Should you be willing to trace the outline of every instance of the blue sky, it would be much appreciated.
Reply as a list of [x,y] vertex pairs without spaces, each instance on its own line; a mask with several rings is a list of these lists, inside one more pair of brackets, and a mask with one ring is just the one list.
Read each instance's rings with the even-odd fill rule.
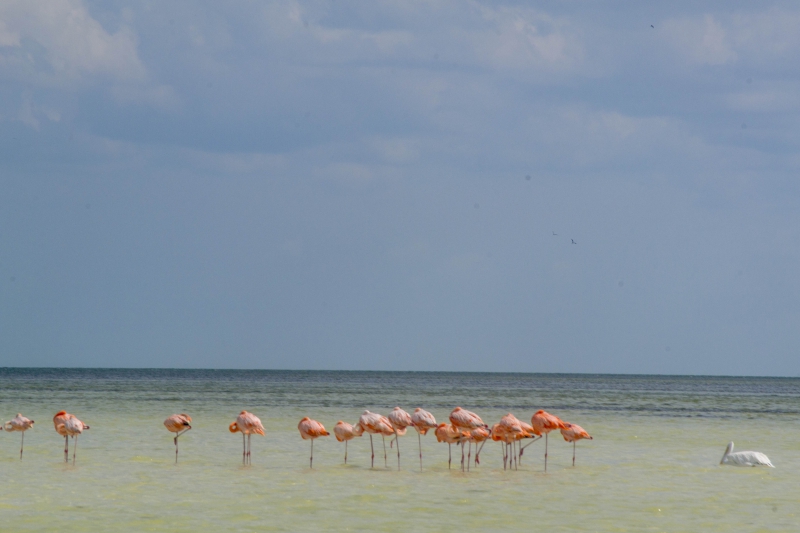
[[800,375],[799,253],[800,9],[795,3],[675,2],[654,5],[607,2],[320,1],[316,2],[30,2],[10,0],[0,7],[0,366],[43,366],[275,368]]

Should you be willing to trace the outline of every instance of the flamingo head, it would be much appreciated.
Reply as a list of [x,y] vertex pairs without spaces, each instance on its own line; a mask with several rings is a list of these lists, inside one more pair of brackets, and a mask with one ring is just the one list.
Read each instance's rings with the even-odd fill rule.
[[229,430],[231,433],[235,433],[239,431],[238,424],[235,422],[233,422],[233,423],[229,425]]

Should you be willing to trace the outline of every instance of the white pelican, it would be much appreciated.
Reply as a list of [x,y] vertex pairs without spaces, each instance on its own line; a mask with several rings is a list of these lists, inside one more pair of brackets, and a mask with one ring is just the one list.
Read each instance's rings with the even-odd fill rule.
[[721,465],[725,464],[735,466],[766,466],[774,468],[774,466],[766,455],[760,452],[748,451],[733,452],[734,444],[732,440],[728,445],[725,452],[720,462]]

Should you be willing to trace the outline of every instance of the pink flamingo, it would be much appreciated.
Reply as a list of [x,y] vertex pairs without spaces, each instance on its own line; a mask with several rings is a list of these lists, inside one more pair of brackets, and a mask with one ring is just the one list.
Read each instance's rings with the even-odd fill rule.
[[[470,453],[471,451],[471,445],[474,441],[476,447],[475,464],[476,466],[480,464],[479,457],[480,452],[488,439],[491,438],[491,430],[487,427],[481,427],[470,430],[468,439],[470,443]],[[468,454],[467,467],[469,471],[469,456]],[[480,449],[478,446],[480,443]]]
[[437,427],[434,432],[438,442],[444,442],[448,443],[448,468],[451,469],[451,445],[461,443],[463,439],[467,437],[466,433],[460,430],[452,424],[440,423]]
[[165,427],[171,432],[176,434],[174,438],[174,442],[176,449],[175,463],[177,464],[178,460],[178,437],[188,431],[192,428],[190,424],[192,420],[190,416],[182,413],[183,414],[174,414],[167,418],[164,422]]
[[305,416],[298,424],[298,429],[303,440],[311,440],[310,468],[313,468],[313,443],[316,438],[330,435],[330,434],[321,423]]
[[67,440],[70,436],[74,438],[73,459],[73,466],[76,462],[77,440],[78,436],[84,431],[91,428],[75,417],[75,416],[64,411],[61,411],[54,416],[54,423],[56,431],[61,435],[65,436],[65,461],[68,462],[68,455]]
[[241,432],[243,436],[243,465],[251,464],[251,446],[250,437],[253,433],[265,436],[264,428],[259,418],[247,411],[242,411],[238,416],[235,422],[231,423],[228,430],[232,433]]
[[560,431],[566,442],[573,442],[573,462],[572,460],[573,468],[575,465],[575,448],[577,440],[586,439],[593,440],[593,437],[588,434],[583,428],[575,424],[565,423],[565,428],[561,428]]
[[0,430],[4,430],[9,432],[18,431],[22,434],[20,454],[20,461],[23,457],[24,437],[25,431],[33,427],[34,421],[29,419],[18,413],[17,413],[16,417],[6,423],[2,426],[0,426]]
[[411,417],[414,427],[418,434],[419,447],[420,469],[422,472],[422,460],[421,439],[421,435],[425,435],[429,430],[438,427],[434,416],[429,412],[420,408],[416,408],[413,415]]
[[[449,419],[453,426],[461,430],[467,430],[467,431],[481,427],[488,428],[488,427],[477,414],[463,409],[461,407],[457,407],[449,414]],[[464,471],[464,445],[467,440],[461,440],[462,454],[461,466]]]
[[[509,463],[509,469],[512,468],[518,469],[518,465],[516,453],[514,449],[515,444],[519,436],[523,434],[523,430],[519,420],[513,415],[513,414],[509,413],[501,418],[499,425],[506,444],[507,456]],[[512,449],[508,452],[509,447]]]
[[394,435],[395,431],[388,418],[382,415],[365,410],[359,419],[358,424],[362,430],[370,434],[371,452],[371,464],[374,469],[374,451],[372,434],[381,434],[383,441],[384,450],[385,466],[388,466],[388,462],[385,445],[385,437]]
[[397,405],[387,416],[387,418],[390,422],[394,430],[395,438],[390,443],[390,448],[395,441],[397,444],[397,448],[398,470],[400,470],[400,461],[399,436],[405,435],[408,427],[414,425],[412,421],[411,415],[398,406]]
[[549,432],[558,429],[565,429],[566,427],[563,421],[559,418],[542,410],[539,410],[532,416],[531,423],[535,435],[539,436],[544,435],[546,440],[545,449],[545,463],[544,470],[547,471],[548,443],[547,437]]
[[363,434],[363,430],[358,423],[354,426],[340,420],[339,420],[334,428],[334,433],[337,440],[345,443],[345,449],[344,464],[347,464],[347,442],[355,437],[359,437]]
[[54,427],[58,434],[65,437],[65,447],[64,451],[65,455],[65,462],[68,462],[68,436],[65,429],[65,423],[69,416],[73,416],[62,410],[55,415],[53,419]]

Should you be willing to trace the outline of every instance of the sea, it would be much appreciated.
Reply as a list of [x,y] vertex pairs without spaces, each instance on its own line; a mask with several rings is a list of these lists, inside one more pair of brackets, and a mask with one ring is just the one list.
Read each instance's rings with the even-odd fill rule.
[[[19,457],[21,434],[0,432],[0,531],[187,531],[362,531],[735,532],[800,531],[800,378],[556,374],[320,371],[0,368],[0,421],[10,420],[18,411],[36,422],[25,434],[23,459]],[[422,470],[419,458],[419,440],[413,429],[400,439],[400,466],[395,446],[374,437],[375,467],[370,467],[370,440],[367,434],[348,443],[348,463],[344,464],[344,445],[331,437],[315,440],[313,468],[309,467],[310,442],[302,440],[296,426],[305,415],[321,422],[330,432],[338,420],[355,423],[364,410],[386,414],[394,407],[427,409],[443,422],[456,405],[475,412],[491,425],[510,412],[525,421],[539,408],[586,428],[594,439],[577,442],[575,467],[572,447],[556,432],[549,434],[547,472],[544,468],[544,439],[528,446],[517,469],[503,469],[502,445],[489,441],[482,450],[480,464],[462,473],[460,449],[436,442],[432,432],[421,438]],[[91,426],[78,438],[75,464],[63,460],[64,439],[53,430],[52,416],[64,409]],[[252,466],[242,466],[242,437],[227,430],[242,409],[261,418],[267,435],[252,437]],[[728,441],[734,441],[736,450],[756,450],[767,454],[776,468],[736,468],[719,464]],[[172,435],[162,423],[172,413],[188,413],[193,419],[192,429],[180,438],[177,465]]]

